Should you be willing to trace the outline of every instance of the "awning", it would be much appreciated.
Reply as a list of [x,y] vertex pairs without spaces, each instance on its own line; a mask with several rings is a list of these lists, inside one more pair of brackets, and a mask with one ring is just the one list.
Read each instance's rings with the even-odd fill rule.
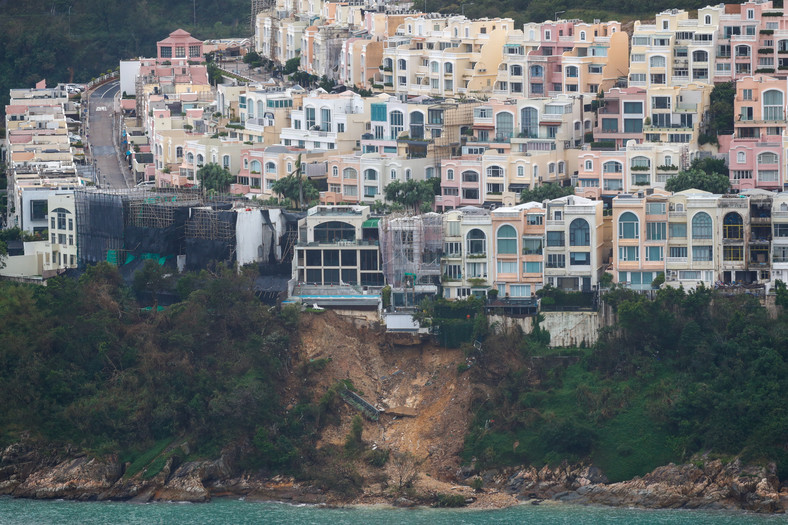
[[380,218],[372,218],[367,220],[362,223],[362,228],[378,228],[378,226]]

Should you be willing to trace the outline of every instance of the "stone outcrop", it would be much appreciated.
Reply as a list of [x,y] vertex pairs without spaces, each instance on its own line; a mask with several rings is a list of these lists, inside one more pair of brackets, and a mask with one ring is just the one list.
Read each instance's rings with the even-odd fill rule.
[[[185,443],[164,452],[164,467],[149,476],[144,469],[132,476],[123,476],[126,468],[114,455],[98,458],[81,454],[68,447],[54,447],[24,439],[4,449],[0,455],[0,495],[40,499],[167,501],[205,502],[216,496],[244,496],[250,498],[312,503],[331,503],[333,495],[282,476],[266,479],[241,473],[237,467],[240,451],[237,447],[227,447],[217,460],[181,462],[178,457],[189,454]],[[774,465],[762,466],[743,465],[737,460],[727,463],[717,460],[700,460],[689,464],[663,466],[642,477],[610,484],[599,468],[587,465],[513,469],[477,473],[474,468],[464,467],[457,472],[457,478],[467,479],[480,473],[486,487],[496,487],[493,491],[532,500],[550,499],[573,503],[652,508],[739,509],[764,513],[785,513],[788,509],[788,486],[780,486]],[[402,506],[404,501],[392,502]]]
[[781,489],[773,464],[767,467],[742,465],[738,459],[725,465],[719,459],[679,465],[670,464],[656,469],[647,475],[627,481],[609,484],[599,469],[591,466],[574,467],[565,465],[553,469],[546,467],[539,470],[532,467],[520,470],[508,475],[497,475],[495,481],[505,487],[507,491],[525,499],[550,499],[582,504],[597,504],[613,506],[631,506],[647,508],[738,509],[765,513],[786,512],[788,508],[788,488]]

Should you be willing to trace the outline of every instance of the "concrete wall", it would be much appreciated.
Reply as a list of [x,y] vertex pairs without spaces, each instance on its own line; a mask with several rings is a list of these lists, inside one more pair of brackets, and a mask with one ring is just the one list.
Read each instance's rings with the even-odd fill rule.
[[[604,317],[594,311],[592,312],[543,312],[545,319],[541,326],[550,332],[551,336],[550,347],[558,347],[579,346],[583,341],[587,345],[594,344],[598,337],[599,330],[603,325]],[[526,334],[531,332],[533,327],[533,317],[523,317],[517,318],[494,315],[489,317],[490,323],[498,322],[503,327],[511,327],[518,324]]]

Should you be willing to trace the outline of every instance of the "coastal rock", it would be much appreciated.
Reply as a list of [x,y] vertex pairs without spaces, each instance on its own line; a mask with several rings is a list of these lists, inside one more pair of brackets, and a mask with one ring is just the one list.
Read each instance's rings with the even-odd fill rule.
[[165,485],[156,492],[153,498],[158,501],[170,501],[203,502],[210,500],[211,494],[205,484],[211,481],[230,478],[235,474],[235,467],[238,457],[238,450],[233,447],[223,450],[220,459],[213,461],[197,461],[184,463],[174,471]]
[[94,500],[110,489],[122,474],[122,467],[116,456],[111,456],[105,460],[84,456],[79,458],[66,460],[52,467],[43,468],[32,473],[14,488],[12,492],[12,496],[40,499],[55,499],[59,498],[83,500]]

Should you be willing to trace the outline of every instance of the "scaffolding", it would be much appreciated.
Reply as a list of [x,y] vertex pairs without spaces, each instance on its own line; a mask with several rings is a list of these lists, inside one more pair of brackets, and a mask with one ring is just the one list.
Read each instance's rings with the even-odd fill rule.
[[213,208],[204,207],[191,209],[191,215],[186,224],[186,237],[192,239],[212,240],[213,241],[231,241],[235,236],[235,227],[232,221],[227,220],[229,212],[225,212],[214,210]]
[[420,284],[436,284],[441,274],[441,258],[443,250],[443,223],[441,215],[433,213],[416,216],[384,217],[379,221],[380,239],[384,274],[388,283],[395,288],[410,287]]

